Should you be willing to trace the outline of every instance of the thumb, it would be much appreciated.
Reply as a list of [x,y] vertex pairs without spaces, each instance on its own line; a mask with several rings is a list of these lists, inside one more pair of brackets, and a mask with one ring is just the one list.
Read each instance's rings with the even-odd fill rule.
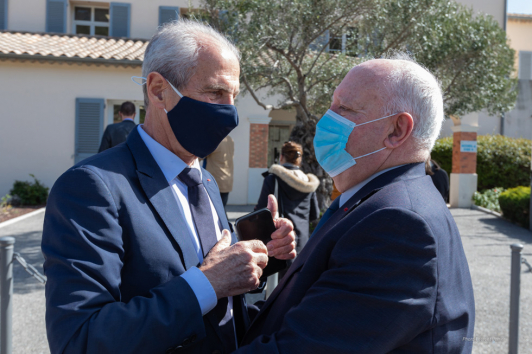
[[276,197],[274,195],[270,194],[269,196],[268,194],[268,200],[267,209],[269,209],[271,213],[274,220],[275,220],[279,217],[278,212],[278,206]]
[[224,249],[230,246],[231,244],[232,239],[231,234],[227,229],[224,229],[222,232],[222,237],[218,242],[213,248],[215,248],[218,250]]

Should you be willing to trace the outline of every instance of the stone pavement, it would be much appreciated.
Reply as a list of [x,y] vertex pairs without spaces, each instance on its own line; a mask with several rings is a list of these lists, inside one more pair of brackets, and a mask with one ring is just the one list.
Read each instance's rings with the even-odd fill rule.
[[[476,301],[476,321],[473,354],[507,353],[508,349],[509,284],[510,278],[510,244],[520,242],[525,246],[523,254],[532,264],[532,233],[526,230],[491,215],[467,209],[451,209],[458,226],[471,271]],[[44,287],[25,272],[16,261],[14,266],[13,333],[13,353],[18,354],[49,353],[46,340],[44,320]],[[40,249],[44,212],[17,223],[0,228],[0,236],[12,236],[16,238],[15,250],[21,253],[27,261],[42,271],[43,260]],[[532,354],[532,274],[523,267],[521,284],[520,354]],[[251,206],[228,206],[228,216],[232,221],[252,210]],[[254,298],[261,297],[255,294]]]

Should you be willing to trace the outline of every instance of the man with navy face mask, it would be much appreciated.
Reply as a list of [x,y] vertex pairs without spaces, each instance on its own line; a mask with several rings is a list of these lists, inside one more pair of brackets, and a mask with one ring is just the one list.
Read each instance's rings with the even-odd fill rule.
[[425,172],[424,164],[438,135],[444,118],[442,93],[435,76],[405,56],[392,59],[370,60],[353,68],[335,90],[330,109],[317,124],[314,145],[317,160],[332,177],[341,194],[323,216],[314,233],[256,317],[237,352],[244,353],[472,353],[472,343],[463,339],[473,337],[474,319],[474,301],[470,274],[457,227],[441,196]]
[[[42,247],[45,258],[44,270],[48,278],[46,286],[46,321],[51,353],[218,353],[235,351],[251,320],[242,294],[255,289],[270,256],[280,259],[290,259],[295,257],[293,225],[286,219],[275,219],[276,230],[267,246],[258,241],[237,242],[226,217],[216,182],[208,172],[200,167],[197,158],[209,155],[240,121],[233,102],[239,91],[239,53],[229,41],[211,28],[192,21],[181,20],[161,27],[146,49],[143,66],[143,83],[146,111],[145,124],[132,131],[124,144],[83,161],[70,169],[57,180],[50,194],[45,218]],[[268,206],[275,216],[277,205],[272,197]]]

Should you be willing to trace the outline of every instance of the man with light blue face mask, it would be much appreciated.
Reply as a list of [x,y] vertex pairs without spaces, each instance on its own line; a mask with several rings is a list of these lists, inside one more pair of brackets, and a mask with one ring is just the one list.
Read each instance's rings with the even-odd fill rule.
[[431,73],[403,55],[393,59],[370,60],[353,68],[335,91],[330,109],[317,124],[314,145],[317,160],[331,176],[341,194],[325,213],[309,241],[263,307],[247,334],[238,353],[472,353],[472,343],[462,339],[473,337],[474,319],[473,290],[467,262],[456,225],[441,196],[425,172],[424,164],[438,135],[444,118],[442,93],[437,81]]

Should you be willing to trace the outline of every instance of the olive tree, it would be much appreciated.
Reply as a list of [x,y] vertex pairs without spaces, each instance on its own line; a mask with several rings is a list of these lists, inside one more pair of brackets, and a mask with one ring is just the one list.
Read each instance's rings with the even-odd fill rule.
[[[485,109],[494,114],[509,110],[516,100],[515,81],[512,77],[514,51],[507,44],[505,33],[493,18],[483,15],[473,16],[472,11],[458,4],[443,0],[208,0],[203,0],[203,16],[213,25],[230,37],[242,53],[241,79],[245,92],[253,97],[257,104],[267,110],[286,109],[295,111],[296,123],[290,139],[302,143],[304,150],[303,169],[318,176],[322,182],[318,191],[320,206],[327,205],[332,188],[331,180],[315,160],[313,140],[318,120],[328,108],[335,88],[354,65],[370,58],[385,57],[396,50],[406,52],[433,72],[442,83],[446,114],[455,116]],[[276,104],[267,103],[259,92],[265,92],[267,96],[282,97]]]

